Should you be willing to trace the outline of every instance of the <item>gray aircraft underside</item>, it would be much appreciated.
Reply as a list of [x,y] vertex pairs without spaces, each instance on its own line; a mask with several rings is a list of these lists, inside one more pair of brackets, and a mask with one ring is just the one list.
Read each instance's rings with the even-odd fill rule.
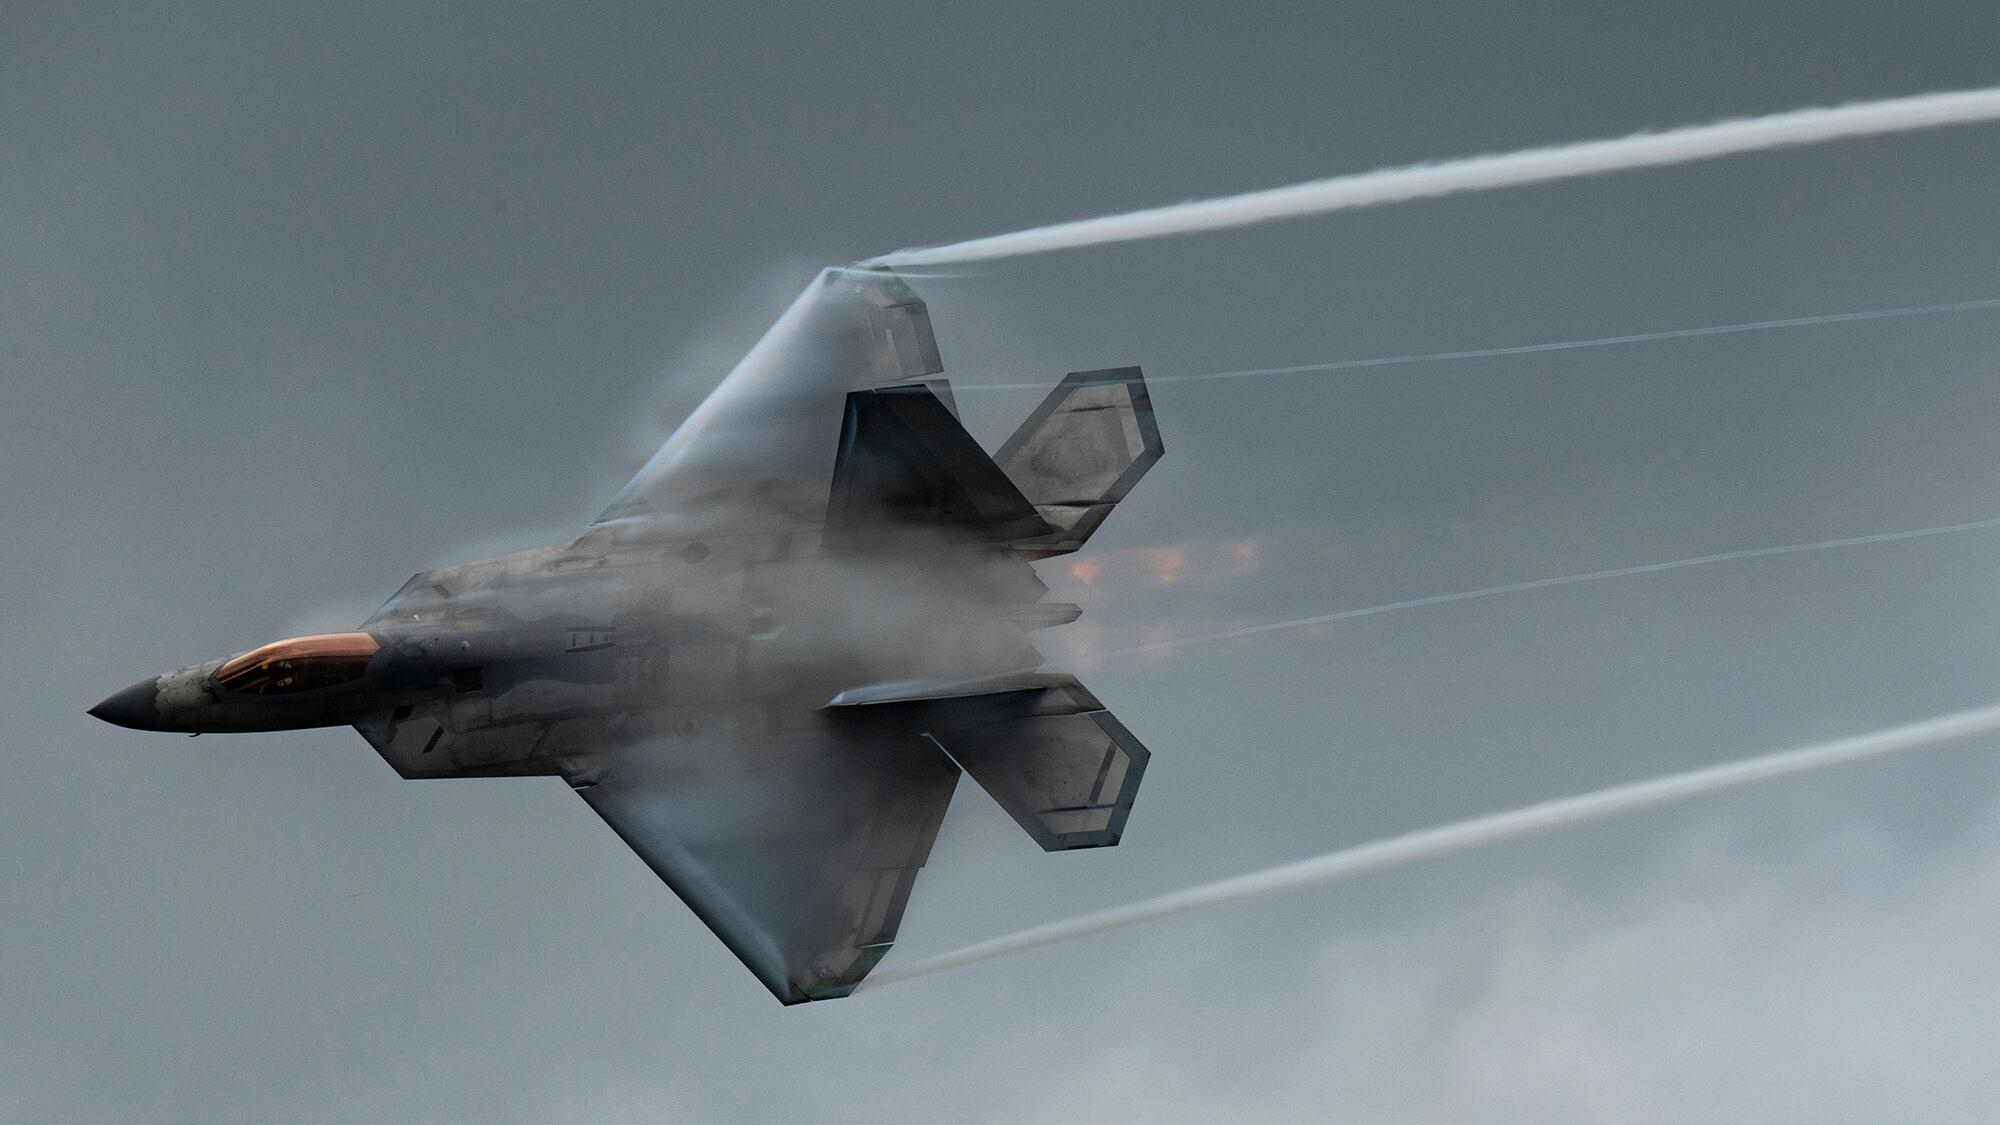
[[840,268],[824,271],[575,543],[417,574],[355,632],[293,639],[145,680],[101,702],[91,714],[126,727],[189,732],[265,731],[352,724],[404,778],[560,775],[785,1004],[847,995],[887,951],[960,774],[967,771],[1046,850],[1117,844],[1149,753],[1074,677],[1044,671],[1028,634],[1077,619],[1078,607],[1049,601],[1028,560],[1076,551],[1163,451],[1139,369],[1071,373],[992,456],[958,424],[924,304],[892,272]]

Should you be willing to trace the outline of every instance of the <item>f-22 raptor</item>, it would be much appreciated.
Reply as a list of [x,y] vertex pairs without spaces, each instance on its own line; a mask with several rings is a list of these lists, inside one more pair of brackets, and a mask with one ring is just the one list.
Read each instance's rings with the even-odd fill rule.
[[1046,670],[1028,634],[1078,619],[1077,605],[1050,602],[1029,561],[1078,551],[1163,451],[1143,376],[1137,367],[1071,373],[992,455],[960,424],[924,303],[891,271],[845,267],[824,271],[575,542],[417,574],[354,632],[297,637],[142,680],[90,710],[112,724],[153,731],[252,733],[350,724],[406,779],[549,775],[563,778],[784,1004],[847,996],[888,951],[961,772],[970,774],[1044,850],[1095,848],[1118,843],[1150,755],[1073,676]]

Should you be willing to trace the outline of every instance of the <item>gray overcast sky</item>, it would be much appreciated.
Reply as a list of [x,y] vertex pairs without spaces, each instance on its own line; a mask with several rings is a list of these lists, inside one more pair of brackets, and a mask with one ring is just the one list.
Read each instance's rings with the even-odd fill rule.
[[[83,708],[138,676],[312,628],[352,626],[416,569],[572,535],[819,266],[911,245],[1396,163],[1855,99],[1992,84],[2000,9],[1989,3],[1325,5],[638,5],[199,3],[152,9],[12,0],[0,8],[0,557],[7,782],[0,795],[0,1122],[1279,1121],[1979,1121],[1998,1103],[2000,739],[1814,776],[1354,883],[1091,939],[823,1005],[783,1010],[558,781],[401,782],[352,731],[176,740],[97,725]],[[1157,388],[1168,455],[1055,587],[1086,606],[1071,652],[1597,568],[1999,516],[2000,316],[1990,311],[1459,363]],[[1156,755],[1124,845],[1105,854],[1041,855],[975,787],[962,786],[892,956],[910,960],[1022,926],[1440,821],[1995,700],[2000,533],[1975,533],[1556,589],[1199,646],[1087,669],[1086,679]],[[2000,296],[2000,129],[1979,126],[1451,199],[1247,230],[1011,261],[920,281],[954,377],[1008,383],[1133,362],[1163,376]],[[982,437],[1005,434],[1035,394],[963,395]]]

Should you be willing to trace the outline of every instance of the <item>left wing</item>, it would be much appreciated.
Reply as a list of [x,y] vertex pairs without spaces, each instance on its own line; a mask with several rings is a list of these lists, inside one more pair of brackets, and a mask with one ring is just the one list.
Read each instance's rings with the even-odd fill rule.
[[620,492],[580,542],[611,540],[648,542],[743,531],[785,531],[823,518],[848,394],[940,373],[942,367],[925,304],[892,272],[849,267],[824,270],[743,359]]
[[784,1004],[846,996],[890,948],[916,876],[925,861],[958,778],[959,769],[911,727],[858,716],[816,716],[808,729],[776,733],[728,728],[731,722],[762,723],[716,716],[716,729],[661,737],[614,752],[600,764],[571,777],[571,785]]

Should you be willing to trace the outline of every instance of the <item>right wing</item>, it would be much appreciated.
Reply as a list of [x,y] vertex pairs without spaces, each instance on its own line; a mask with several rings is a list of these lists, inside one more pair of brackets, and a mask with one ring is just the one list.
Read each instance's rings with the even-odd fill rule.
[[724,942],[782,1003],[789,1004],[848,995],[891,946],[916,876],[926,859],[956,783],[959,769],[909,727],[866,716],[820,716],[809,729],[775,733],[728,729],[664,736],[614,752],[597,765],[569,778],[579,794]]

